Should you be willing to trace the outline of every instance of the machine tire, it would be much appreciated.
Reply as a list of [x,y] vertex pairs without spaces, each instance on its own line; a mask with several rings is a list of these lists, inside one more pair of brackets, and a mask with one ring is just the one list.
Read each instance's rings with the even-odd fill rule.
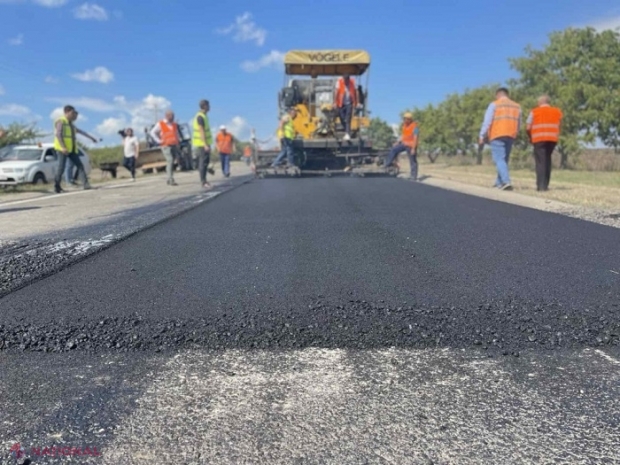
[[44,174],[40,172],[37,172],[34,177],[32,183],[34,185],[38,185],[47,184],[47,181]]

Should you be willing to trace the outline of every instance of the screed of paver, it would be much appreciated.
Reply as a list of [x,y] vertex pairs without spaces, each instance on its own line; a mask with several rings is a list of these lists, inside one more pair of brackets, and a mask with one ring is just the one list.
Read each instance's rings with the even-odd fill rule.
[[618,367],[592,350],[548,355],[529,354],[517,359],[489,359],[479,352],[444,349],[415,351],[400,349],[357,351],[307,349],[300,351],[278,352],[261,351],[185,352],[172,359],[138,401],[139,408],[120,426],[114,442],[106,447],[101,463],[301,463],[392,463],[407,464],[449,463],[468,464],[491,463],[620,463],[618,427],[620,414],[614,404],[620,391]]

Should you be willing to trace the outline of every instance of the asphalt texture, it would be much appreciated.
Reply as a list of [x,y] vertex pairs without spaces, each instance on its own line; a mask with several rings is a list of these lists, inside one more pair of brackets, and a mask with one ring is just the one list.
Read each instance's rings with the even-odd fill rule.
[[56,441],[98,444],[107,454],[91,463],[166,463],[181,458],[189,463],[618,463],[620,413],[614,402],[620,392],[618,355],[620,343],[620,235],[618,229],[393,179],[305,178],[255,180],[77,262],[62,271],[0,298],[0,360],[9,376],[0,382],[0,410],[5,410],[2,436],[33,445]]

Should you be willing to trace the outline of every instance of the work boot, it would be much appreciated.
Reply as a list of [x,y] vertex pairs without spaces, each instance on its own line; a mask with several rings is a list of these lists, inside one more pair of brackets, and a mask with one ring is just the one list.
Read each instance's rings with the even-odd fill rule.
[[65,192],[61,187],[61,186],[57,184],[56,186],[55,184],[55,193],[60,193]]
[[501,190],[503,190],[512,191],[513,189],[512,185],[508,183],[501,185]]
[[86,181],[83,188],[84,190],[88,190],[92,189],[92,186],[90,185],[88,181]]

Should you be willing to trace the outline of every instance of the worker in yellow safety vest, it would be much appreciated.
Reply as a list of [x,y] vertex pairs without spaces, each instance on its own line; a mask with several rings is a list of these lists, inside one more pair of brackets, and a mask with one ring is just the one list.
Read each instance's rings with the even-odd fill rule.
[[210,155],[211,151],[210,147],[213,142],[209,121],[207,114],[210,109],[210,103],[204,99],[199,102],[199,111],[194,118],[193,125],[193,137],[192,141],[193,153],[193,157],[198,159],[199,167],[198,165],[200,181],[203,187],[208,189],[212,186],[206,181],[206,175],[210,159]]
[[293,121],[297,115],[296,108],[291,108],[287,114],[283,116],[280,122],[279,130],[282,136],[281,141],[281,151],[271,166],[274,168],[280,164],[286,155],[287,161],[288,167],[292,168],[295,167],[294,158],[294,152],[293,141],[296,137],[296,133]]
[[82,177],[84,189],[91,189],[85,170],[79,155],[79,150],[76,139],[76,134],[80,134],[90,139],[96,143],[97,139],[73,125],[77,119],[79,114],[74,107],[70,105],[66,105],[63,109],[64,114],[55,121],[54,134],[54,148],[59,162],[57,171],[55,175],[55,192],[59,193],[63,192],[61,185],[62,176],[66,167],[67,158],[69,158]]

